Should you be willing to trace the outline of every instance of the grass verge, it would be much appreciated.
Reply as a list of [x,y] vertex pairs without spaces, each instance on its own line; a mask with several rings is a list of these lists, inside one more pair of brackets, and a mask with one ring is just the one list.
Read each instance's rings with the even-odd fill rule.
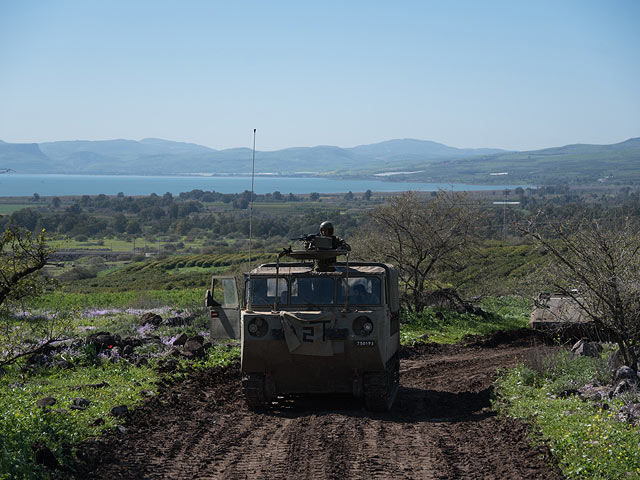
[[577,389],[593,380],[606,381],[603,376],[608,375],[601,358],[571,357],[567,351],[544,360],[535,367],[522,365],[513,370],[502,372],[496,383],[497,399],[493,405],[499,412],[529,422],[539,434],[539,440],[549,445],[564,474],[570,479],[619,479],[640,478],[640,451],[638,447],[640,428],[621,420],[622,411],[629,399],[624,396],[596,403],[573,395],[566,396],[567,389]]
[[[145,398],[156,394],[160,380],[179,381],[191,371],[229,364],[239,357],[238,345],[223,343],[208,349],[204,358],[196,361],[181,360],[177,368],[163,378],[155,367],[158,362],[151,360],[147,365],[137,366],[124,361],[115,362],[96,358],[69,358],[73,366],[69,368],[42,368],[30,373],[17,364],[6,367],[0,378],[0,479],[52,479],[64,477],[64,472],[73,468],[75,453],[72,446],[88,438],[122,426],[124,420],[111,414],[111,409],[124,404],[130,410],[144,402]],[[52,470],[37,463],[36,454],[38,444],[46,445],[61,465],[61,469]],[[35,402],[47,397],[55,398],[55,404],[44,409]],[[74,399],[84,399],[90,401],[85,409],[74,408]]]
[[531,300],[521,297],[512,296],[484,299],[479,305],[486,314],[480,315],[469,313],[460,313],[451,310],[434,308],[427,308],[419,313],[405,313],[401,330],[401,344],[410,345],[423,342],[452,343],[458,342],[468,335],[486,335],[503,330],[512,330],[526,327],[531,310]]

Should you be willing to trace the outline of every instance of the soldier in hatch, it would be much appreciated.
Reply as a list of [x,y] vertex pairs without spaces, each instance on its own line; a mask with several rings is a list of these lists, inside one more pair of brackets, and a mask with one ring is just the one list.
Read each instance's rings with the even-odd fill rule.
[[324,237],[328,237],[332,238],[332,248],[350,251],[351,247],[346,243],[344,239],[334,235],[334,228],[332,223],[328,221],[324,221],[320,226],[320,236]]
[[[320,237],[331,238],[332,242],[331,248],[335,250],[341,250],[350,251],[351,249],[350,245],[343,239],[338,236],[334,235],[334,228],[332,222],[326,221],[320,225]],[[317,271],[334,271],[333,264],[336,260],[336,257],[328,257],[330,258],[316,260],[314,269]]]

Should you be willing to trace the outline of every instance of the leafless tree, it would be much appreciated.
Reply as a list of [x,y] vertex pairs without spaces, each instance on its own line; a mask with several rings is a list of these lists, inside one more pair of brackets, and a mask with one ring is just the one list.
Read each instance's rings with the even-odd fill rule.
[[20,231],[17,227],[9,226],[0,237],[0,307],[8,300],[18,300],[26,296],[37,294],[42,284],[36,275],[46,264],[53,251],[46,243],[44,231],[35,237],[30,231]]
[[356,254],[362,258],[392,263],[398,268],[401,284],[404,289],[402,299],[404,307],[412,311],[418,311],[433,303],[436,298],[445,296],[450,300],[460,300],[456,292],[457,284],[452,286],[450,272],[461,270],[469,259],[471,251],[476,248],[478,241],[475,227],[479,212],[469,203],[466,194],[440,191],[436,196],[426,199],[414,193],[407,193],[393,198],[370,213],[370,221],[361,235],[354,241]]
[[616,221],[604,222],[591,219],[584,219],[561,223],[556,223],[537,217],[522,231],[551,255],[546,277],[547,284],[557,292],[571,298],[598,327],[615,338],[626,364],[636,371],[638,366],[638,345],[640,341],[640,231],[638,222],[628,218]]
[[39,294],[48,283],[46,279],[39,275],[40,270],[44,267],[53,251],[47,244],[44,231],[37,235],[11,226],[0,235],[0,366],[14,362],[18,359],[41,351],[49,344],[61,338],[67,326],[62,315],[50,313],[47,317],[27,316],[16,316],[12,310],[22,300]]

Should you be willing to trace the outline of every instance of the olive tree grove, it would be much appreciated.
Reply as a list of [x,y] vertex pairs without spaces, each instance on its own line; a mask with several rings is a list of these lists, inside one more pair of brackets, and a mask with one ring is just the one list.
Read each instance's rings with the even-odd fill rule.
[[594,323],[599,329],[615,340],[627,365],[637,371],[640,339],[640,231],[638,222],[627,218],[602,222],[596,220],[584,219],[561,223],[556,223],[537,217],[522,231],[547,252],[549,259],[545,277],[548,287],[572,299]]
[[404,290],[402,296],[403,306],[411,311],[420,311],[426,306],[433,304],[435,299],[444,297],[456,301],[461,301],[456,292],[458,286],[451,283],[451,272],[462,270],[469,261],[479,242],[476,228],[479,212],[467,200],[466,195],[452,192],[441,192],[430,198],[422,197],[414,193],[408,193],[392,198],[385,204],[371,211],[369,221],[363,232],[354,242],[355,250],[360,257],[394,264],[398,268],[401,286]]

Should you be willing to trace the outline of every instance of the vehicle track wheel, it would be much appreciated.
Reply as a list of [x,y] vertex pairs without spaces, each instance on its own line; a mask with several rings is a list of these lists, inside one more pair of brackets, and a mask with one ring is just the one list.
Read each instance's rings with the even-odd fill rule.
[[387,363],[386,369],[381,372],[373,372],[365,373],[364,378],[364,399],[367,410],[378,412],[390,411],[396,397],[399,384],[399,361],[396,355]]
[[257,410],[266,408],[268,405],[268,401],[265,392],[265,374],[246,374],[242,380],[242,388],[247,406],[251,410]]

